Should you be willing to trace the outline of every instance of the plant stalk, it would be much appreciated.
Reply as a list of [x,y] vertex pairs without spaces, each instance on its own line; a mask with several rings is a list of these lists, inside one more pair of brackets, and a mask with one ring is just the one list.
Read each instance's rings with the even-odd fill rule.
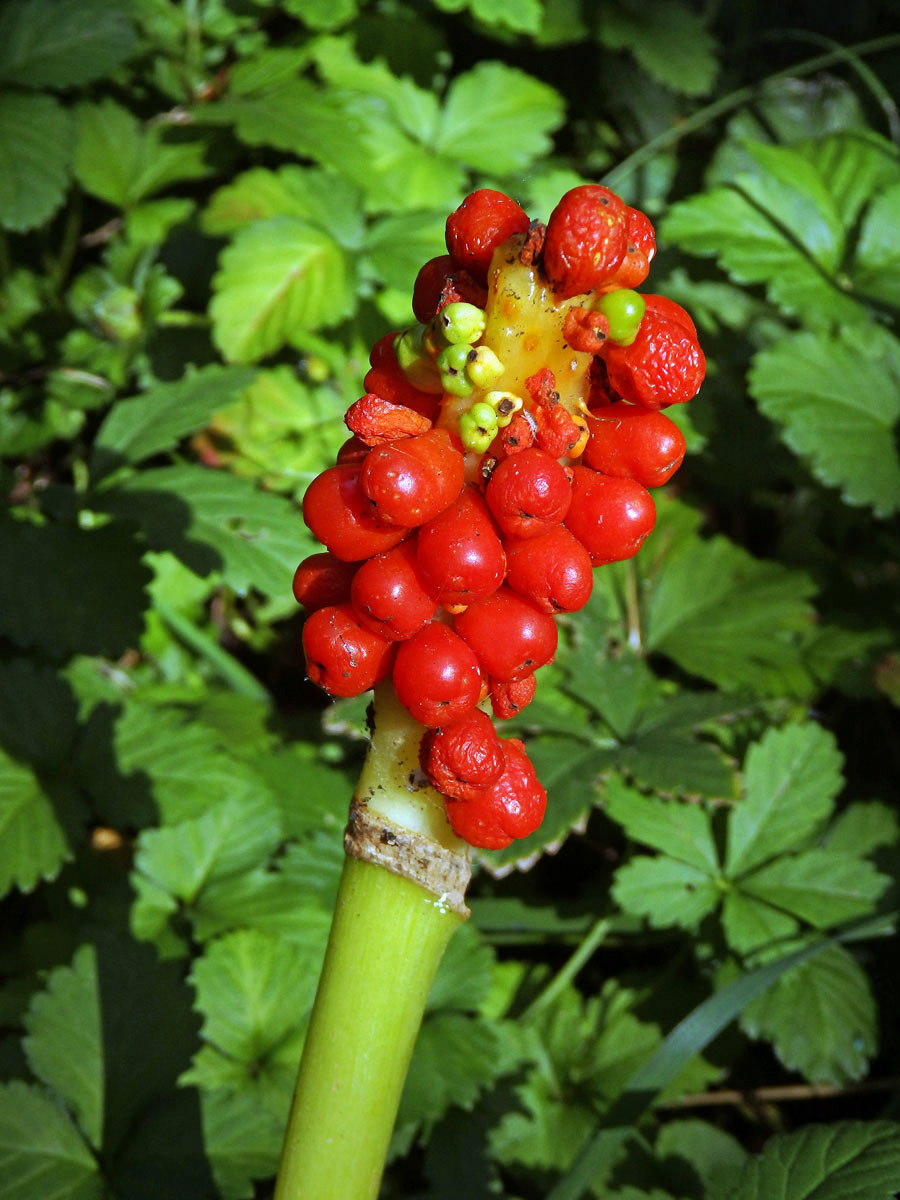
[[449,939],[467,915],[463,898],[468,875],[468,855],[446,822],[442,800],[418,770],[418,745],[422,730],[402,708],[388,685],[376,690],[375,721],[371,746],[354,799],[345,841],[347,853],[328,946],[301,1062],[283,1150],[274,1200],[375,1200],[409,1063],[432,982]]

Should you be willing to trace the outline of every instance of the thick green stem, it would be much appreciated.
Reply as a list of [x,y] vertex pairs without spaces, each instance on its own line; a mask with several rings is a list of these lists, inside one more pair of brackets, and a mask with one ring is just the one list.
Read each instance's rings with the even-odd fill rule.
[[372,1200],[377,1194],[409,1062],[433,978],[449,938],[465,917],[463,897],[468,871],[468,857],[447,824],[442,800],[418,774],[418,742],[422,732],[387,688],[377,692],[374,738],[355,796],[345,843],[348,850],[325,960],[299,1072],[275,1195],[277,1200]]

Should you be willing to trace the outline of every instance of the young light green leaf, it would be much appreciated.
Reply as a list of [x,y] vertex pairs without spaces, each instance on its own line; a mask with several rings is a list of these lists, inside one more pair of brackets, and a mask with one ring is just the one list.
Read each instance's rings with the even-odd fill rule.
[[136,463],[162,451],[172,449],[181,438],[208,424],[215,412],[225,407],[253,381],[254,373],[250,370],[209,365],[174,382],[160,384],[135,397],[118,401],[102,423],[94,443],[93,462],[95,478],[102,477],[122,462]]
[[130,4],[108,0],[19,0],[4,5],[0,15],[0,81],[33,88],[47,87],[58,88],[82,84],[110,75],[129,57],[136,43],[136,33],[132,20]]
[[676,0],[659,0],[651,6],[632,6],[619,4],[600,9],[597,35],[602,44],[613,50],[629,50],[643,69],[656,80],[677,92],[692,96],[705,94],[711,89],[717,73],[716,42],[699,13]]
[[446,213],[427,211],[410,214],[400,214],[384,217],[372,225],[367,241],[367,265],[382,284],[407,291],[410,297],[417,273],[423,263],[445,251],[444,232]]
[[779,909],[796,915],[815,927],[824,928],[871,913],[875,902],[890,884],[889,877],[879,874],[869,861],[830,850],[815,848],[794,856],[782,857],[741,878],[740,885],[742,891]]
[[780,853],[798,848],[824,823],[843,784],[841,769],[843,760],[833,735],[812,722],[788,726],[783,729],[770,728],[759,742],[750,747],[745,763],[745,798],[730,814],[725,868],[729,878],[735,878]]
[[17,1080],[0,1086],[0,1176],[7,1194],[17,1200],[46,1200],[50,1195],[56,1200],[101,1200],[107,1193],[96,1159],[64,1111],[39,1088]]
[[564,121],[563,99],[554,89],[521,71],[497,62],[481,62],[471,70],[455,78],[449,90],[436,139],[437,151],[474,169],[492,173],[513,173],[524,170],[550,147],[550,134]]
[[895,846],[900,838],[900,822],[896,810],[879,801],[853,803],[839,815],[827,832],[824,842],[828,849],[841,853],[864,856],[884,847]]
[[139,523],[153,549],[168,549],[199,575],[220,572],[229,586],[242,593],[252,588],[287,604],[290,598],[290,582],[298,561],[313,550],[313,543],[293,505],[284,498],[258,490],[251,482],[224,472],[191,465],[146,469],[133,478],[98,495],[94,503],[103,510]]
[[219,270],[213,280],[214,296],[210,306],[214,341],[228,361],[255,362],[286,345],[298,345],[303,332],[335,324],[353,311],[355,301],[352,264],[332,236],[296,217],[281,216],[254,223],[240,230],[231,246],[222,253]]
[[852,1197],[868,1200],[891,1200],[900,1186],[900,1127],[890,1121],[843,1121],[825,1126],[808,1126],[795,1132],[772,1137],[761,1154],[750,1160],[736,1186],[716,1196],[714,1200],[848,1200]]
[[52,803],[36,775],[27,767],[0,750],[0,896],[4,896],[14,887],[29,893],[40,881],[55,878],[65,861],[72,857],[67,837],[57,817]]
[[201,178],[210,172],[204,161],[205,146],[196,140],[168,144],[160,127],[152,126],[142,129],[136,117],[126,108],[107,98],[98,104],[84,103],[76,110],[76,139],[73,166],[75,177],[85,190],[112,205],[125,209],[132,208],[143,198],[158,192],[176,182]]
[[734,879],[776,855],[803,845],[825,821],[844,782],[841,777],[842,758],[832,733],[810,722],[802,725],[788,725],[782,730],[771,728],[750,748],[744,764],[745,799],[732,810],[728,823],[728,841],[725,862],[726,874]]
[[719,537],[706,541],[691,539],[672,551],[656,579],[648,600],[644,635],[647,648],[664,653],[688,671],[712,681],[724,689],[733,690],[741,686],[765,688],[773,674],[799,658],[798,633],[809,627],[811,616],[807,600],[815,588],[808,577],[772,562],[759,561],[731,541]]
[[697,805],[663,801],[655,797],[645,796],[624,784],[620,779],[613,777],[607,783],[604,794],[604,806],[611,817],[623,826],[628,836],[710,876],[716,876],[719,868],[717,851],[708,814],[703,808]]
[[18,233],[38,227],[48,220],[62,203],[68,183],[72,146],[70,114],[53,98],[45,95],[28,95],[10,91],[0,94],[0,226]]
[[616,871],[612,892],[613,898],[624,911],[647,919],[653,928],[665,928],[676,924],[689,929],[696,926],[702,918],[714,910],[722,896],[713,878],[705,871],[665,856],[654,857],[637,856]]
[[862,1078],[877,1047],[877,1008],[866,975],[850,952],[842,946],[833,946],[787,973],[766,993],[748,1005],[741,1017],[741,1027],[750,1038],[770,1040],[778,1057],[788,1070],[800,1072],[811,1083],[840,1085]]
[[858,335],[844,334],[837,337],[805,332],[788,336],[756,354],[749,375],[749,387],[763,413],[781,426],[783,439],[793,451],[808,461],[815,476],[827,486],[839,487],[846,503],[871,506],[877,516],[887,516],[900,509],[900,463],[895,442],[895,427],[900,417],[900,384],[896,369],[896,351],[893,346],[882,347],[872,331],[864,354],[860,354]]

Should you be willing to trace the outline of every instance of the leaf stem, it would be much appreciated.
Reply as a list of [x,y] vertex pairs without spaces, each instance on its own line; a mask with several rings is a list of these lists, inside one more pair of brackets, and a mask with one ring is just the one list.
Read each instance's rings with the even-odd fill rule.
[[595,951],[605,939],[612,925],[611,918],[603,917],[595,922],[581,943],[562,968],[530,1004],[522,1014],[522,1021],[526,1022],[552,1003],[574,979],[590,959]]
[[177,638],[207,661],[212,668],[237,694],[269,704],[271,698],[267,690],[256,678],[214,640],[171,606],[157,599],[155,607],[159,616]]

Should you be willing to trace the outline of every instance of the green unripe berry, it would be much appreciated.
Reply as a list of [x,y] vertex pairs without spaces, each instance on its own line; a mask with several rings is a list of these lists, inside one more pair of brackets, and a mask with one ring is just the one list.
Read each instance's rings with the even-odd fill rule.
[[449,345],[441,351],[436,360],[436,365],[440,371],[452,373],[465,373],[467,362],[472,349],[469,345],[463,343]]
[[492,430],[482,428],[469,411],[460,416],[460,438],[466,448],[481,454],[485,453],[496,435],[496,424]]
[[470,395],[474,390],[474,386],[464,372],[448,371],[441,371],[440,376],[442,390],[453,395],[464,397]]
[[483,345],[471,350],[467,363],[466,370],[469,377],[478,387],[488,387],[495,382],[504,372],[504,366],[492,349]]
[[495,409],[489,404],[483,401],[474,403],[469,411],[469,416],[484,430],[493,430],[495,433],[498,426],[497,413]]
[[393,344],[398,363],[409,382],[420,390],[436,394],[444,390],[439,373],[436,368],[434,362],[425,349],[424,342],[425,326],[417,325],[399,335]]
[[617,289],[600,297],[596,305],[597,310],[607,317],[609,324],[609,340],[616,344],[626,346],[632,344],[636,337],[645,309],[645,300],[640,294],[630,289]]
[[436,319],[436,324],[448,342],[455,344],[472,344],[479,339],[485,330],[486,320],[484,311],[471,304],[464,302],[452,302],[440,311]]
[[513,393],[500,390],[495,390],[487,393],[483,401],[493,408],[497,416],[498,428],[504,428],[509,425],[513,417],[523,406],[522,398]]

